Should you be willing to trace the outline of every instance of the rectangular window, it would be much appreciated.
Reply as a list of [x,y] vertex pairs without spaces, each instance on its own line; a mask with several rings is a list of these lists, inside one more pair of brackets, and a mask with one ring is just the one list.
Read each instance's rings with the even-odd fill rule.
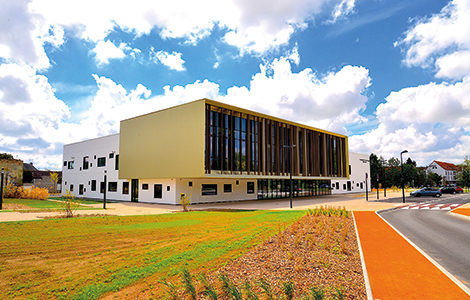
[[360,189],[363,189],[363,183],[361,181],[360,185]]
[[349,165],[349,174],[351,174],[351,165]]
[[346,184],[343,184],[343,190],[346,190]]
[[99,157],[98,160],[97,164],[99,164],[96,166],[100,167],[104,167],[106,164],[106,158],[104,157]]
[[192,187],[192,181],[189,181],[188,185],[190,186],[188,187]]
[[119,156],[118,153],[115,157],[115,170],[119,170]]
[[111,192],[117,192],[117,182],[108,182],[108,191]]
[[79,186],[79,195],[83,195],[84,191],[84,186],[85,185],[81,184]]
[[64,161],[64,162],[63,166],[66,167],[67,165],[67,161]]
[[100,182],[100,193],[104,193],[105,191],[105,183],[104,182]]
[[96,180],[92,180],[91,183],[91,191],[96,191]]
[[74,169],[74,161],[68,161],[68,169]]
[[85,170],[89,168],[89,165],[88,156],[85,156],[83,159],[83,170]]
[[336,182],[336,189],[339,189],[339,182]]
[[129,194],[129,182],[123,182],[122,193],[123,194]]
[[202,184],[202,195],[217,195],[217,184]]
[[148,184],[142,184],[142,190],[148,190]]
[[109,156],[110,159],[114,158],[114,153],[110,153]]
[[154,184],[154,198],[161,199],[162,199],[162,184]]
[[73,192],[74,188],[74,186],[72,183],[70,186],[70,192]]
[[167,186],[167,191],[170,191],[170,186]]
[[247,182],[247,194],[254,194],[255,186],[254,182]]
[[232,185],[230,184],[224,184],[224,193],[228,193],[232,192]]

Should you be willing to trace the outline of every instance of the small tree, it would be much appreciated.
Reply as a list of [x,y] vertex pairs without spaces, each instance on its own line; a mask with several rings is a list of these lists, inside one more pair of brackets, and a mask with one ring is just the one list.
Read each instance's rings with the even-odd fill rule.
[[56,193],[57,189],[57,186],[59,178],[59,173],[57,172],[51,172],[50,175],[50,180],[52,184],[51,191],[52,193]]
[[428,177],[430,181],[431,181],[434,186],[440,186],[442,181],[442,176],[441,176],[436,173],[430,172],[432,173],[429,173]]
[[186,195],[182,193],[179,198],[178,201],[178,203],[182,205],[183,211],[186,212],[190,211],[190,207],[189,209],[191,202],[190,203],[191,195],[193,194]]
[[66,217],[69,218],[74,216],[76,211],[80,205],[80,200],[73,195],[69,190],[66,190],[63,201],[60,202]]

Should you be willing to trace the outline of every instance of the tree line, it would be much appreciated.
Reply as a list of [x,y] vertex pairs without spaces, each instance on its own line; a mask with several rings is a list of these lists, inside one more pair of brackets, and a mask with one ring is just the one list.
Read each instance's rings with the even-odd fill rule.
[[[371,184],[373,188],[379,188],[377,187],[388,188],[394,186],[401,187],[401,163],[400,159],[393,157],[387,160],[372,153],[370,156],[370,162]],[[426,167],[417,167],[416,162],[409,158],[403,163],[403,178],[405,186],[414,187],[433,186],[438,187],[445,183],[444,182],[443,177],[435,173],[426,173]],[[457,184],[463,187],[470,187],[470,159],[467,155],[462,164],[457,164],[458,170],[456,176]]]

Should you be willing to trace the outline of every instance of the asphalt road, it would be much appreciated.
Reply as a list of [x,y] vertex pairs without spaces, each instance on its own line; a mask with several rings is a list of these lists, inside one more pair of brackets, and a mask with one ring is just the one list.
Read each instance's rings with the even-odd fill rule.
[[[424,210],[420,209],[412,210],[397,209],[390,211],[383,212],[379,214],[396,228],[404,235],[430,256],[465,285],[470,288],[470,220],[463,219],[449,214],[448,211],[432,210]],[[420,198],[422,202],[429,201],[433,201],[433,203],[466,203],[470,202],[470,194],[464,194],[462,195],[443,195],[440,199],[424,197]]]

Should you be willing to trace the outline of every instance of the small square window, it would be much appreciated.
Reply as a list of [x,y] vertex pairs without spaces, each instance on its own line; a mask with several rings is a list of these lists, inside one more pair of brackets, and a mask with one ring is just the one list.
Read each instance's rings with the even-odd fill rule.
[[114,158],[114,153],[110,153],[109,156],[110,160],[112,158]]
[[142,184],[142,190],[148,190],[148,184]]
[[189,181],[188,185],[190,186],[188,187],[192,187],[192,181]]
[[67,161],[64,161],[63,167],[64,165],[64,167],[67,166]]
[[99,158],[98,159],[98,167],[104,167],[106,164],[106,159],[105,157],[101,157]]
[[167,188],[167,191],[170,191],[170,186],[167,186],[166,190]]
[[108,182],[108,191],[111,192],[117,192],[117,182]]
[[224,184],[224,193],[228,193],[232,192],[232,185],[230,184]]

